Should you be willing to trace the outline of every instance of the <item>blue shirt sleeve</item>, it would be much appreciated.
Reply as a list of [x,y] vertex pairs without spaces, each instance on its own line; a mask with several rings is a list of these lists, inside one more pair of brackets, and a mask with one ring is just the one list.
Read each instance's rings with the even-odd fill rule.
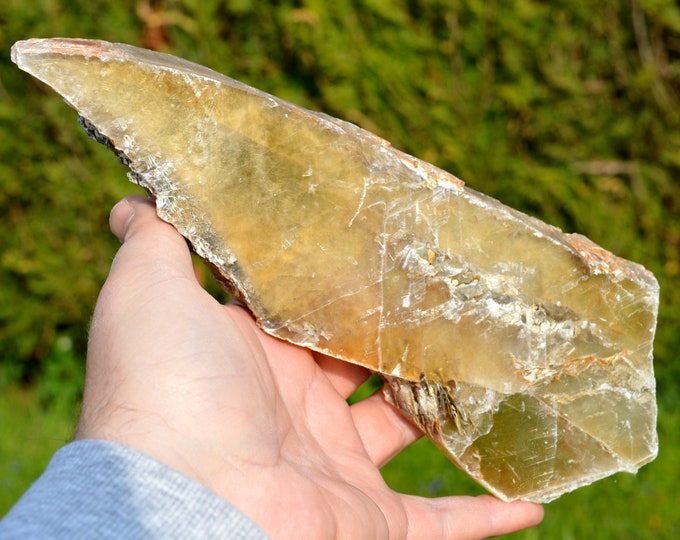
[[237,509],[205,487],[140,452],[116,443],[98,440],[84,440],[71,443],[56,452],[43,474],[0,522],[0,539],[67,539],[84,538],[113,539],[186,539],[223,538],[243,540],[267,539],[265,533],[253,522]]

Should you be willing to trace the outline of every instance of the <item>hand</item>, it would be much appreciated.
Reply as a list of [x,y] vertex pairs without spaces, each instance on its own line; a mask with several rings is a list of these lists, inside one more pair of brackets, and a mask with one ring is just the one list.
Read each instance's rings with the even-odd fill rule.
[[543,513],[542,506],[523,502],[505,503],[491,496],[429,499],[396,493],[385,484],[378,469],[421,434],[378,394],[350,407],[345,399],[369,376],[366,369],[317,354],[266,335],[242,306],[218,304],[196,281],[186,241],[169,225],[157,218],[152,203],[134,196],[116,205],[111,214],[111,229],[123,242],[99,298],[92,321],[82,415],[76,438],[108,439],[136,448],[210,488],[246,514],[274,538],[297,538],[302,530],[312,538],[448,538],[471,539],[503,534],[540,523]]

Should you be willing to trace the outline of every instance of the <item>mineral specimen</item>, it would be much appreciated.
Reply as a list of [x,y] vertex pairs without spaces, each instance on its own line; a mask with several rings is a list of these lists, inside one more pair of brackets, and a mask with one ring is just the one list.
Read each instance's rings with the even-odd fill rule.
[[634,472],[657,454],[655,383],[651,358],[658,303],[658,284],[642,266],[616,257],[579,235],[564,233],[468,188],[456,177],[392,148],[389,143],[349,123],[303,109],[185,60],[124,45],[73,39],[19,41],[12,50],[12,59],[24,70],[53,87],[77,112],[89,135],[110,147],[131,170],[130,179],[144,186],[156,199],[158,214],[189,239],[195,251],[211,265],[218,279],[250,307],[265,332],[370,368],[384,376],[386,398],[412,420],[465,472],[500,498],[545,501],[620,470]]

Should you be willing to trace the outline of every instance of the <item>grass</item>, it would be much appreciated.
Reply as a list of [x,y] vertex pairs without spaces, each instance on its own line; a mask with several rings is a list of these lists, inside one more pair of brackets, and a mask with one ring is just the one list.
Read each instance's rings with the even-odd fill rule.
[[[642,469],[636,476],[621,473],[566,495],[546,506],[545,520],[539,527],[510,535],[513,540],[557,539],[561,540],[600,539],[668,539],[680,537],[680,492],[677,488],[677,473],[680,469],[680,409],[661,403],[659,419],[660,453],[656,460]],[[23,389],[12,386],[0,395],[0,516],[4,514],[42,471],[55,450],[69,441],[76,421],[77,407],[64,405],[65,400],[52,400],[46,406],[35,389]],[[457,469],[426,439],[421,439],[383,468],[383,474],[388,484],[396,490],[429,497],[460,494],[478,494],[484,491]]]
[[0,393],[0,517],[4,515],[20,496],[43,471],[53,453],[71,439],[78,413],[77,407],[68,408],[57,400],[48,406],[42,405],[35,390],[10,386]]

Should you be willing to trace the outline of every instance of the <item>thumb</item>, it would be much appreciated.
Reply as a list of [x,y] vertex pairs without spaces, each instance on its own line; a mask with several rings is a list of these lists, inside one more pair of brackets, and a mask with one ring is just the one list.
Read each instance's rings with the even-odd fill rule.
[[191,339],[190,319],[205,310],[204,299],[212,299],[199,285],[194,274],[189,247],[184,239],[174,228],[157,217],[154,203],[140,196],[124,198],[111,210],[110,223],[112,231],[123,243],[115,257],[108,276],[100,292],[90,325],[86,379],[81,419],[76,438],[90,437],[119,440],[121,435],[140,428],[136,420],[145,416],[136,414],[148,406],[150,410],[173,411],[164,391],[171,387],[178,369],[169,369],[167,358],[180,359],[179,366],[183,368],[182,359],[192,358],[196,341]]
[[91,358],[127,358],[130,347],[141,349],[147,342],[146,337],[155,335],[159,332],[158,327],[168,323],[169,318],[173,314],[183,313],[187,306],[196,305],[195,295],[205,293],[197,282],[193,269],[189,248],[185,240],[174,228],[157,217],[154,203],[142,197],[136,196],[123,199],[111,210],[110,221],[111,229],[123,243],[115,257],[108,276],[100,292],[91,322],[88,353],[88,365]]
[[195,279],[189,248],[183,237],[170,225],[163,221],[157,216],[153,202],[141,196],[130,196],[117,203],[111,211],[109,222],[112,232],[120,239],[123,244],[114,261],[109,279],[115,278],[118,273],[123,273],[128,283],[139,280],[143,282],[162,280],[173,277],[179,277]]

